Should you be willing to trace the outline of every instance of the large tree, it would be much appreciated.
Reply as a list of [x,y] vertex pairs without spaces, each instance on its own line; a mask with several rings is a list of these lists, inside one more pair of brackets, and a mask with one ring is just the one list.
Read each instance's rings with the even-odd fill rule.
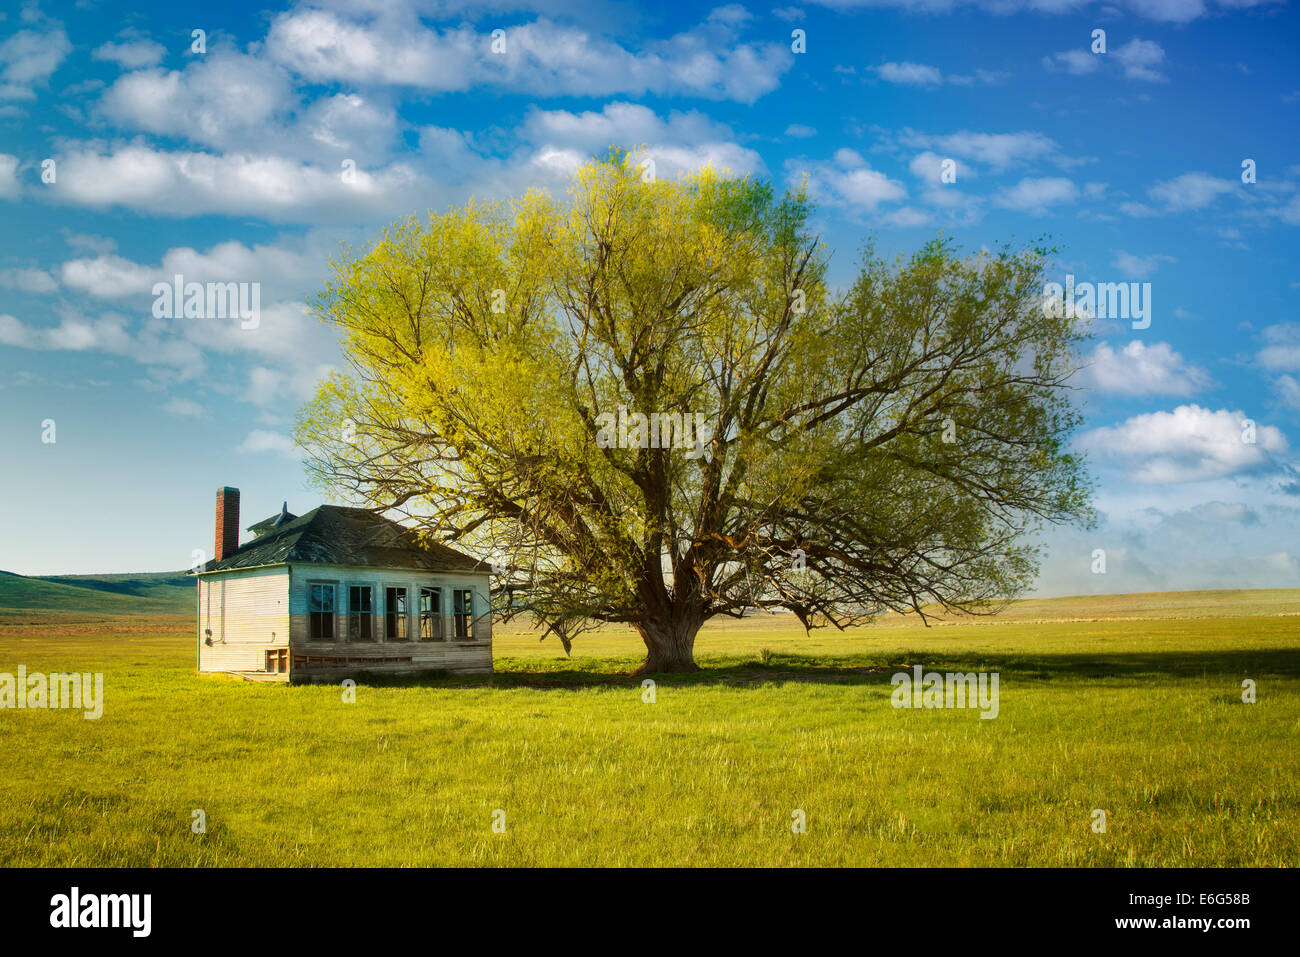
[[1024,589],[1037,569],[1028,533],[1042,523],[1087,520],[1090,488],[1081,463],[1065,444],[1079,421],[1066,384],[1080,337],[1077,321],[1042,309],[1045,250],[1033,248],[964,257],[950,241],[933,240],[909,258],[886,263],[869,245],[851,289],[828,289],[824,248],[808,231],[810,206],[799,191],[779,196],[765,183],[713,173],[655,182],[614,153],[578,170],[567,202],[532,193],[512,203],[482,204],[395,224],[367,249],[345,252],[315,307],[338,330],[351,368],[326,380],[296,425],[316,480],[337,494],[408,518],[433,537],[489,555],[513,598],[499,610],[532,614],[565,644],[593,623],[626,622],[645,640],[647,672],[694,670],[694,638],[706,619],[761,609],[789,609],[807,627],[858,623],[882,611],[981,610]]

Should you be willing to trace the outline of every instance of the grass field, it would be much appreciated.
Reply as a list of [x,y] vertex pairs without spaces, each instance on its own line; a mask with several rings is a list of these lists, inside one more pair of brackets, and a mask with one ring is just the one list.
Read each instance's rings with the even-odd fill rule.
[[[0,622],[0,671],[104,671],[106,712],[97,722],[70,711],[0,710],[0,865],[839,865],[1294,866],[1300,848],[1300,590],[1128,596],[1022,602],[995,619],[946,622],[928,630],[894,618],[868,628],[806,637],[789,618],[766,616],[708,626],[697,646],[700,674],[659,678],[652,704],[629,672],[642,658],[639,641],[612,630],[580,639],[573,658],[523,632],[499,629],[493,677],[359,684],[353,704],[335,686],[291,687],[196,675],[189,619],[9,615]],[[983,721],[976,710],[895,710],[890,675],[918,663],[937,671],[998,671],[1001,714]],[[1242,703],[1242,679],[1257,681],[1258,703]],[[206,812],[206,834],[191,833],[192,810]],[[791,832],[794,810],[806,812],[806,834]],[[1093,809],[1106,811],[1106,833],[1092,831]],[[491,829],[496,810],[504,811],[505,833]]]

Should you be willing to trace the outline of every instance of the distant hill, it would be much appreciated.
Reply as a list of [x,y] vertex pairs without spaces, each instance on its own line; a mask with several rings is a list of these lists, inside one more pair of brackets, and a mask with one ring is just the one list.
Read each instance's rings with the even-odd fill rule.
[[194,611],[196,599],[195,581],[183,571],[101,575],[26,576],[0,571],[0,616],[37,612],[56,614],[87,615],[153,615],[186,614]]
[[[94,616],[123,615],[194,615],[196,608],[196,581],[184,571],[93,575],[24,576],[0,570],[0,619],[44,614]],[[1105,620],[1300,615],[1300,588],[1142,593],[1023,599],[1013,602],[995,618],[972,618],[956,615],[931,621],[940,625],[1002,621]],[[716,619],[709,626],[714,629],[746,629],[784,616],[761,613],[736,621]],[[503,634],[530,633],[539,627],[525,616],[497,626]],[[914,616],[883,615],[872,628],[917,624]],[[622,626],[606,626],[602,631],[616,630]]]

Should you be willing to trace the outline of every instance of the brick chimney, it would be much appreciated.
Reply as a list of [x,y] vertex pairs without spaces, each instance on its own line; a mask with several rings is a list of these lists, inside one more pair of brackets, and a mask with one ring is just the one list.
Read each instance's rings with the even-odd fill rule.
[[240,493],[237,488],[224,487],[217,490],[215,523],[216,527],[215,542],[215,560],[219,561],[234,553],[239,548],[239,513]]

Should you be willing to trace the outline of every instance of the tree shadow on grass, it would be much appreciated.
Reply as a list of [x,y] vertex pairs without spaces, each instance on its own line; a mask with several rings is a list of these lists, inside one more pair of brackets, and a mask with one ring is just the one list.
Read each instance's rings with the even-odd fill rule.
[[459,676],[433,672],[417,675],[362,674],[357,682],[376,687],[507,688],[573,691],[594,688],[638,688],[647,677],[667,687],[716,686],[744,687],[792,684],[890,685],[893,674],[920,665],[928,672],[998,672],[1005,681],[1055,682],[1124,681],[1135,684],[1155,678],[1197,679],[1222,675],[1236,682],[1245,677],[1300,677],[1300,652],[1284,649],[1170,652],[1002,654],[936,655],[918,649],[879,657],[868,655],[831,658],[782,654],[766,656],[704,656],[699,671],[683,674],[655,673],[644,675],[633,674],[636,662],[604,659],[541,659],[541,667],[532,666],[538,659],[502,659],[492,675]]

